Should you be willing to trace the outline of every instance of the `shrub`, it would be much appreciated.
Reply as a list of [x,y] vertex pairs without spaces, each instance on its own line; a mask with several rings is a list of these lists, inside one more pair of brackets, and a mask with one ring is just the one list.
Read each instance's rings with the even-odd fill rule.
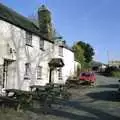
[[112,76],[120,78],[120,71],[112,71],[111,74]]
[[114,66],[108,66],[102,74],[106,76],[107,76],[120,77],[120,68],[118,68]]
[[120,70],[116,67],[112,66],[111,67],[107,67],[105,70],[106,73],[110,73],[114,71],[118,71]]

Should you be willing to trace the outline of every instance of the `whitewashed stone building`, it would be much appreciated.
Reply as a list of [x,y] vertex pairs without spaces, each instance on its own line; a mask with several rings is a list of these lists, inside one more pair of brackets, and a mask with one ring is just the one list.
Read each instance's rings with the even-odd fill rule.
[[55,64],[64,64],[64,66],[62,67],[58,67],[52,71],[51,76],[51,81],[54,83],[59,83],[64,84],[67,79],[70,76],[74,74],[74,54],[72,50],[68,48],[64,42],[55,42],[51,40],[49,40],[43,37],[39,32],[39,27],[38,27],[28,19],[9,8],[5,6],[0,3],[0,86],[3,88],[7,88],[12,89],[10,88],[18,89],[29,90],[31,85],[45,85],[45,84],[50,82],[50,69],[49,64],[54,61],[55,62],[60,62]]

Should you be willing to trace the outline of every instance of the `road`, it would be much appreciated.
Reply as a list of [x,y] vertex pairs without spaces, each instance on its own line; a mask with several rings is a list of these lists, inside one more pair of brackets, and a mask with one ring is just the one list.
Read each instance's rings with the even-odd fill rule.
[[62,107],[56,106],[51,110],[50,111],[48,115],[42,115],[37,119],[44,120],[83,120],[120,120],[120,96],[117,91],[118,87],[118,79],[97,75],[97,86],[95,87],[81,87],[78,89],[73,89],[69,90],[72,92],[72,99],[63,103],[62,102]]

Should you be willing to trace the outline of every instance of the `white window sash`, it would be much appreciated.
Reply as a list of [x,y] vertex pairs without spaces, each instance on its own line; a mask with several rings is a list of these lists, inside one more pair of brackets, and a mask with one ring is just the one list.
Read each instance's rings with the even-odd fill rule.
[[58,71],[58,79],[61,80],[62,80],[62,71],[61,67]]
[[37,71],[37,77],[38,81],[40,79],[42,79],[42,66],[38,66]]
[[40,39],[40,49],[44,49],[44,40]]
[[32,45],[32,34],[28,32],[26,32],[26,44],[28,45]]

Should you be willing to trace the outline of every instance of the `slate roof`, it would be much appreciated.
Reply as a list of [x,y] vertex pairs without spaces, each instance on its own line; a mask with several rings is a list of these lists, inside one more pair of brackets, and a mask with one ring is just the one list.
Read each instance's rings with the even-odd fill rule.
[[[6,6],[0,3],[0,19],[1,19],[10,23],[23,29],[27,31],[35,34],[39,36],[45,40],[46,40],[50,42],[54,43],[54,41],[48,39],[42,35],[40,34],[39,27],[36,25],[30,20],[28,18],[21,15],[15,11],[10,8],[9,8]],[[73,52],[73,50],[69,47],[66,45],[63,46],[63,47]]]
[[41,35],[39,31],[39,28],[31,21],[27,18],[21,15],[10,8],[9,8],[4,5],[0,3],[0,19],[1,19],[10,23],[23,29],[27,31],[35,34],[47,40],[48,40],[48,39]]

